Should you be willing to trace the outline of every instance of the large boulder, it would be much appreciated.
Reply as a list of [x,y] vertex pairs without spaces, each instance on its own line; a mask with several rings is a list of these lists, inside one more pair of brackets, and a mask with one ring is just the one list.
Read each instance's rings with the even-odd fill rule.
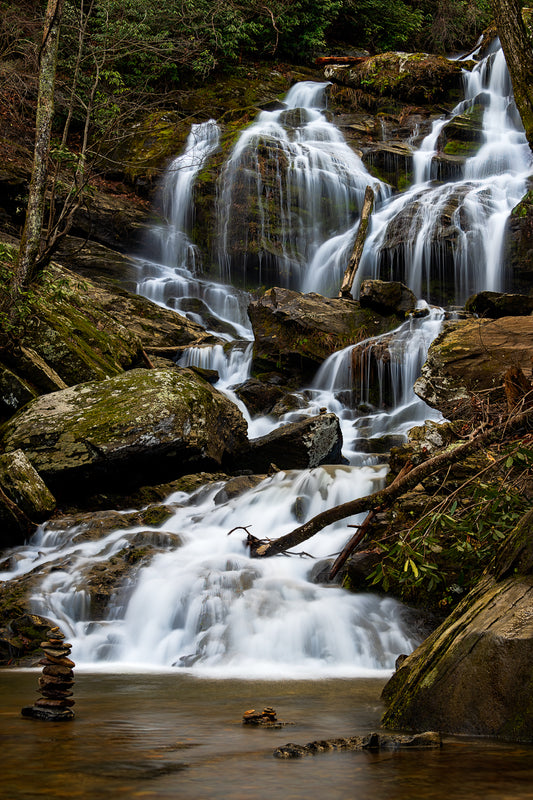
[[359,64],[346,66],[340,65],[327,66],[324,72],[326,79],[372,94],[387,96],[411,103],[434,103],[458,94],[462,89],[462,71],[466,63],[448,59],[442,56],[419,53],[388,52],[371,56]]
[[370,308],[364,308],[356,301],[336,298],[332,299],[313,293],[305,294],[282,288],[271,288],[250,305],[248,311],[255,337],[253,371],[258,376],[270,373],[281,375],[284,382],[294,386],[300,386],[312,378],[323,361],[335,352],[370,337],[379,335],[395,328],[404,317],[389,313],[382,315]]
[[218,465],[246,444],[246,423],[234,404],[190,370],[136,369],[102,381],[84,383],[35,399],[5,424],[0,434],[3,447],[9,452],[20,448],[52,489],[61,494],[86,490],[82,483],[111,486],[132,483],[154,483],[191,470],[192,465]]
[[385,727],[421,731],[429,727],[446,733],[488,736],[523,742],[533,742],[533,511],[529,511],[521,520],[499,558],[494,574],[486,576],[436,631],[432,634],[405,660],[386,686],[383,695],[389,706],[382,721]]
[[335,414],[325,413],[283,426],[262,437],[250,441],[250,448],[243,456],[241,464],[252,469],[254,473],[268,472],[272,466],[282,469],[308,469],[325,464],[342,464],[343,458],[341,454],[343,439],[339,421]]
[[429,405],[440,410],[449,419],[465,414],[465,410],[478,393],[490,390],[490,399],[494,401],[503,399],[503,376],[511,366],[520,367],[528,376],[531,372],[531,361],[533,357],[533,316],[521,317],[505,317],[498,319],[471,319],[445,323],[443,330],[430,347],[427,359],[415,384],[415,393]]
[[0,456],[0,549],[20,544],[34,532],[36,525],[49,517],[55,509],[56,504],[55,499],[39,475],[20,449]]

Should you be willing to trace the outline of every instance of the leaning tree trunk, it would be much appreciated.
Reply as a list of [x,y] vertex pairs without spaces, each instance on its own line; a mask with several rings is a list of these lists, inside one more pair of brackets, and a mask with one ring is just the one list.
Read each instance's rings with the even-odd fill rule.
[[522,120],[530,147],[533,149],[533,55],[532,42],[523,19],[521,0],[491,0],[491,5],[494,15],[498,33],[511,78],[516,104]]
[[43,36],[40,53],[39,66],[39,88],[36,118],[36,133],[33,165],[26,216],[13,281],[13,296],[31,280],[40,253],[41,235],[44,216],[45,196],[49,157],[51,131],[54,108],[54,94],[59,37],[63,0],[48,0],[45,15]]

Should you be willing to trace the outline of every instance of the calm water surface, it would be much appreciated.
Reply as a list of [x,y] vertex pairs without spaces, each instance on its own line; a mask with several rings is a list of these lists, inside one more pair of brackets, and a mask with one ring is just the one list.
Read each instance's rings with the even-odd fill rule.
[[[0,796],[9,800],[24,798],[179,798],[185,800],[224,798],[229,800],[327,798],[361,798],[365,800],[412,800],[416,798],[486,798],[496,800],[533,798],[533,748],[502,745],[484,741],[448,739],[441,751],[388,753],[328,753],[291,761],[273,759],[273,748],[291,741],[303,744],[314,739],[361,734],[377,728],[382,709],[379,697],[383,681],[375,679],[305,682],[256,682],[199,680],[183,674],[76,674],[76,720],[69,723],[47,723],[21,718],[19,708],[34,701],[39,671],[0,672],[2,773]],[[248,729],[241,725],[242,712],[251,708],[261,709],[270,704],[278,711],[278,718],[295,724],[280,730]]]

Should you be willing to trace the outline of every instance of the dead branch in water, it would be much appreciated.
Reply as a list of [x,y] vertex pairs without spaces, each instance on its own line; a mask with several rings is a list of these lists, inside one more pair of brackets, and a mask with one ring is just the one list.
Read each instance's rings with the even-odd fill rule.
[[506,436],[517,433],[533,422],[533,407],[524,411],[508,418],[502,423],[481,434],[476,437],[443,452],[418,465],[402,477],[398,476],[390,485],[375,493],[342,504],[322,512],[296,529],[274,541],[263,544],[254,550],[255,557],[267,557],[281,553],[300,544],[310,538],[328,525],[355,514],[390,507],[398,497],[415,486],[429,476],[468,456],[483,446],[494,443]]

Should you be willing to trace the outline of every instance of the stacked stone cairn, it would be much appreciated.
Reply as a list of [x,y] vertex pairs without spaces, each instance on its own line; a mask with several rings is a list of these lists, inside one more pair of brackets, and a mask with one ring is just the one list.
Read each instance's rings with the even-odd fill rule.
[[75,715],[72,707],[75,702],[72,698],[73,672],[74,662],[68,657],[71,652],[71,645],[64,641],[64,636],[58,627],[54,627],[49,630],[47,641],[41,643],[45,656],[39,663],[43,665],[42,675],[39,679],[39,691],[42,696],[33,705],[22,708],[22,716],[48,721],[64,721],[73,719]]

